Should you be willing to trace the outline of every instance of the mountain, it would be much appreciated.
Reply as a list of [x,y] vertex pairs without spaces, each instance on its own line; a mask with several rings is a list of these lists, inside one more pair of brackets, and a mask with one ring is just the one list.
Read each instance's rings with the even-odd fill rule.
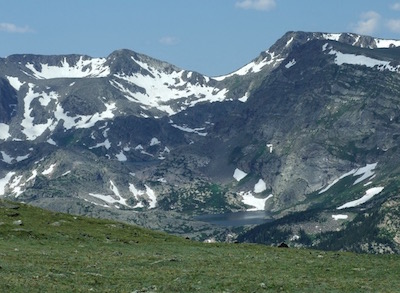
[[[400,243],[398,199],[399,160],[397,150],[400,128],[398,110],[400,60],[399,51],[400,41],[379,39],[347,33],[338,34],[289,32],[248,64],[232,73],[217,77],[208,77],[129,50],[117,50],[104,59],[77,55],[58,56],[14,55],[0,60],[0,196],[58,211],[117,219],[147,227],[201,239],[213,237],[221,240],[232,239],[232,234],[240,233],[239,240],[274,244],[280,241],[289,241],[292,245],[374,252],[398,252]],[[235,229],[214,226],[194,219],[196,215],[241,211],[266,209],[275,220],[253,229]]]

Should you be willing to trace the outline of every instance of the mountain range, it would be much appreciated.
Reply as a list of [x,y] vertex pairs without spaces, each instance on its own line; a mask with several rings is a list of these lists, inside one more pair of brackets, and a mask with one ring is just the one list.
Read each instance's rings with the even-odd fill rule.
[[[384,253],[398,253],[400,248],[399,146],[400,128],[399,101],[400,41],[380,39],[348,33],[333,34],[323,33],[288,32],[272,46],[239,70],[223,76],[208,77],[129,50],[118,50],[103,58],[75,55],[55,56],[13,55],[0,59],[0,196],[57,211],[116,219],[197,239],[237,240],[273,244],[284,241],[296,246]],[[230,228],[215,226],[195,219],[198,215],[264,210],[275,220],[255,227]]]

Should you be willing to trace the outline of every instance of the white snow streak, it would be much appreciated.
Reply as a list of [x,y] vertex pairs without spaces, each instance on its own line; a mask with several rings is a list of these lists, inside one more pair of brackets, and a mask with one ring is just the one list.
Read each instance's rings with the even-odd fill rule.
[[71,173],[71,170],[69,170],[67,171],[60,176],[65,176]]
[[323,194],[322,193],[327,191],[328,190],[339,181],[344,178],[351,175],[356,176],[358,176],[363,175],[354,181],[353,185],[354,185],[359,183],[367,179],[372,177],[375,173],[373,172],[377,165],[377,163],[372,163],[374,164],[368,164],[364,167],[358,168],[359,169],[354,169],[342,175],[327,186],[323,189],[319,191],[319,194]]
[[26,181],[26,183],[36,178],[37,174],[37,170],[33,170],[32,173],[32,174]]
[[355,172],[353,176],[356,176],[363,175],[357,179],[353,184],[354,185],[364,180],[373,176],[374,174],[373,170],[376,168],[377,164],[378,163],[373,163],[375,164],[368,164],[364,167],[360,168]]
[[185,132],[192,133],[194,133],[200,136],[207,136],[208,133],[206,132],[199,132],[202,131],[206,129],[204,127],[200,128],[195,128],[193,129],[186,126],[187,125],[180,126],[176,124],[172,124],[171,126]]
[[270,53],[269,51],[264,52],[267,53],[268,57],[266,57],[262,60],[260,62],[254,61],[244,66],[238,70],[234,72],[227,75],[215,77],[212,78],[218,81],[221,81],[228,77],[230,77],[236,75],[242,76],[247,74],[250,73],[255,73],[260,72],[263,68],[263,67],[267,65],[271,65],[274,67],[284,60],[284,58],[281,58],[280,55],[275,55],[275,53],[274,52]]
[[359,206],[360,205],[366,202],[372,198],[374,196],[380,193],[384,188],[385,187],[375,187],[367,190],[364,196],[356,200],[348,202],[341,206],[336,209],[342,209]]
[[132,185],[130,182],[129,187],[129,191],[133,194],[135,198],[138,202],[134,207],[135,208],[143,208],[144,206],[142,202],[140,201],[140,197],[142,197],[145,193],[145,191],[140,190],[136,189],[136,188],[133,183]]
[[348,215],[343,214],[339,214],[337,215],[332,215],[332,218],[337,221],[338,220],[343,220],[348,219]]
[[157,198],[154,191],[147,185],[145,185],[147,195],[148,195],[150,203],[149,201],[149,208],[151,209],[156,207],[157,199]]

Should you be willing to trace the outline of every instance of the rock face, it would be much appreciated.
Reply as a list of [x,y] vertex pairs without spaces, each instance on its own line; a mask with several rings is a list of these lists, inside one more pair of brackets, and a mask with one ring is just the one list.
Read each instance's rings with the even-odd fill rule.
[[278,220],[268,226],[273,235],[259,227],[241,240],[277,243],[304,240],[298,245],[321,245],[329,240],[316,238],[322,232],[351,230],[352,224],[367,222],[362,220],[368,212],[376,229],[369,237],[376,242],[375,248],[366,248],[365,242],[354,241],[342,248],[367,250],[398,251],[397,215],[398,149],[400,133],[399,105],[400,79],[399,41],[378,39],[352,34],[337,34],[288,32],[270,48],[242,68],[225,76],[209,77],[127,50],[115,51],[106,58],[94,58],[79,55],[57,56],[15,55],[0,60],[0,196],[24,201],[54,210],[103,217],[110,217],[169,232],[194,236],[204,239],[219,233],[222,240],[227,232],[192,220],[193,215],[260,209],[273,213]]

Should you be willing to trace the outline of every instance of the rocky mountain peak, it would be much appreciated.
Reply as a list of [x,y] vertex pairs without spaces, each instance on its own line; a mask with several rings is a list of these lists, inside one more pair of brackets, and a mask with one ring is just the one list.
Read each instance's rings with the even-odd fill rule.
[[285,34],[276,42],[269,48],[268,52],[273,52],[278,55],[285,56],[289,54],[292,49],[312,40],[327,40],[336,41],[345,44],[357,47],[374,49],[375,48],[388,48],[393,47],[400,46],[400,41],[396,40],[388,40],[376,38],[369,36],[361,35],[353,33],[334,33],[312,32],[294,31],[290,31]]

